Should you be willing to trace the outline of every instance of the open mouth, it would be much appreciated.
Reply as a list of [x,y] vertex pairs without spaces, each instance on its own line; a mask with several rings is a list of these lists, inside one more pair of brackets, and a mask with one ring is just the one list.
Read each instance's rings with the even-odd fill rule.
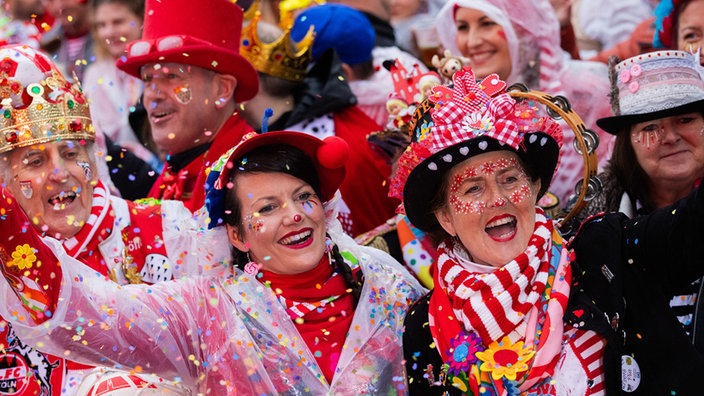
[[151,117],[154,122],[158,123],[162,121],[169,116],[175,112],[172,111],[158,111],[160,112],[156,112],[152,113]]
[[488,223],[485,228],[485,232],[493,239],[498,241],[502,241],[510,239],[515,235],[517,222],[516,218],[512,216],[504,216]]
[[75,192],[69,191],[68,192],[64,191],[57,195],[53,196],[48,199],[48,203],[52,206],[54,210],[60,210],[64,208],[68,205],[72,203],[77,198],[77,194]]
[[280,240],[280,243],[287,246],[297,246],[306,244],[312,237],[312,230],[309,229],[302,232],[298,233],[294,235],[288,236]]

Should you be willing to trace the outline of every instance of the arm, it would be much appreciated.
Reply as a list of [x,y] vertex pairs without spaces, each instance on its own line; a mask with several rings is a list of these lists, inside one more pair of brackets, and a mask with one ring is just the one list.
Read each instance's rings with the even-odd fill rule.
[[232,248],[227,236],[225,227],[221,226],[208,229],[206,222],[210,220],[207,212],[202,210],[193,214],[179,201],[162,200],[161,209],[164,241],[167,253],[174,265],[174,278],[207,274],[219,275],[223,271],[230,271],[232,256],[231,250]]
[[[704,268],[701,264],[701,242],[704,238],[704,192],[702,185],[685,198],[670,206],[655,210],[651,214],[630,219],[620,213],[612,213],[587,221],[582,227],[571,243],[576,255],[576,260],[584,271],[584,279],[588,285],[603,285],[594,295],[605,300],[618,301],[605,297],[609,294],[620,295],[621,282],[632,282],[634,276],[641,278],[656,290],[661,290],[666,294],[671,294],[704,275]],[[612,281],[619,278],[620,282]]]
[[[49,353],[93,365],[118,364],[129,367],[141,366],[166,378],[179,378],[187,384],[198,378],[197,367],[189,363],[187,356],[200,356],[198,334],[188,331],[201,327],[196,322],[197,307],[210,294],[222,292],[212,285],[202,286],[205,282],[186,284],[169,284],[154,292],[149,288],[123,288],[66,254],[58,241],[49,238],[42,240],[12,196],[3,189],[0,192],[0,268],[8,282],[0,282],[0,297],[4,303],[0,305],[0,315],[11,322],[15,331],[22,340]],[[188,298],[199,295],[203,298]]]

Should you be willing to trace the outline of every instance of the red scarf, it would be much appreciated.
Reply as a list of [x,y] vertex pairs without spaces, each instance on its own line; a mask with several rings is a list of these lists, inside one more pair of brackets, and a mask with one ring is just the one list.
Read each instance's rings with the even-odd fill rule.
[[[508,336],[511,342],[525,341],[525,346],[538,349],[524,383],[533,385],[541,379],[552,375],[560,350],[554,346],[561,343],[563,331],[562,317],[552,317],[548,304],[559,304],[563,313],[567,301],[568,289],[564,298],[550,296],[553,280],[549,273],[552,257],[553,236],[560,236],[553,233],[553,224],[538,207],[536,211],[536,222],[533,235],[526,250],[512,261],[500,268],[490,272],[472,272],[467,267],[471,262],[461,257],[463,247],[444,243],[437,249],[440,255],[437,267],[433,274],[435,288],[430,300],[429,313],[429,326],[438,350],[445,361],[455,338],[464,330],[476,332],[485,347]],[[569,284],[569,266],[563,279]],[[536,331],[535,323],[542,323],[542,328]]]
[[312,353],[326,378],[329,384],[331,382],[349,329],[354,315],[354,300],[342,276],[334,272],[327,255],[324,255],[319,264],[312,270],[297,275],[284,275],[262,270],[262,282],[268,282],[281,302],[285,306],[290,317]]

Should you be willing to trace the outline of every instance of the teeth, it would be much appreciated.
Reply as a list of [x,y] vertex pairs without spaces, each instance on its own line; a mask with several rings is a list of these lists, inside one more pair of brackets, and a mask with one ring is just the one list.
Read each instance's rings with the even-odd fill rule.
[[308,231],[304,232],[282,240],[281,243],[287,245],[293,244],[298,242],[309,237],[312,233],[311,231]]
[[59,210],[64,209],[65,205],[66,205],[65,201],[72,202],[76,197],[76,193],[71,191],[63,191],[57,195],[50,198],[48,202],[53,205],[53,210]]
[[514,217],[506,217],[499,219],[488,224],[487,224],[486,228],[490,228],[499,226],[510,223],[514,221]]

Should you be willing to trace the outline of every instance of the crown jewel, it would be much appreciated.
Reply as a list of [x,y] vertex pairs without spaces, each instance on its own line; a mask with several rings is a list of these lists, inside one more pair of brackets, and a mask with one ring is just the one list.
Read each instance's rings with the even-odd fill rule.
[[259,38],[257,28],[261,13],[255,8],[259,2],[255,2],[245,14],[245,19],[252,18],[242,29],[242,37],[240,49],[240,54],[248,60],[258,72],[293,81],[301,81],[305,77],[307,68],[312,59],[312,47],[315,34],[312,25],[305,37],[297,43],[293,43],[290,37],[290,27],[288,27],[280,37],[271,43],[263,43]]
[[2,114],[0,128],[0,153],[10,151],[16,148],[63,139],[83,139],[94,140],[95,133],[90,116],[88,103],[79,88],[69,83],[48,59],[28,47],[4,47],[0,52],[0,105]]

